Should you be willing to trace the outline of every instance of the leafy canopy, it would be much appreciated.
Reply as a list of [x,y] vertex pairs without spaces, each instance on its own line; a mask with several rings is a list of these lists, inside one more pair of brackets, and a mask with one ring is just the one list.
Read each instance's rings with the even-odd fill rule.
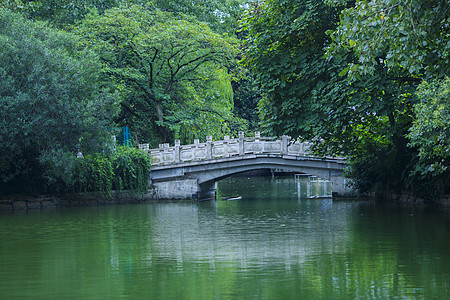
[[[360,76],[373,73],[377,64],[381,63],[391,70],[399,68],[404,69],[412,76],[416,76],[428,78],[439,77],[448,74],[450,66],[450,33],[450,2],[439,0],[378,0],[364,1],[358,0],[352,5],[342,11],[340,15],[339,25],[332,35],[334,43],[329,49],[329,54],[344,50],[351,50],[358,56],[358,61],[350,65],[350,70]],[[333,5],[338,5],[343,2],[352,2],[339,0],[328,0]]]
[[436,80],[429,82],[423,82],[419,87],[417,93],[421,102],[415,105],[415,118],[413,123],[409,130],[410,146],[418,150],[418,160],[415,166],[413,174],[423,180],[433,182],[432,187],[441,190],[438,192],[445,192],[450,187],[450,174],[449,170],[450,162],[450,80],[448,77],[442,80]]
[[155,0],[151,1],[145,0],[36,0],[2,0],[0,3],[0,8],[8,8],[14,11],[21,12],[28,18],[35,20],[48,21],[57,27],[63,28],[67,28],[82,21],[91,9],[97,10],[100,14],[109,9],[123,5],[129,5],[133,4],[142,5],[153,5],[164,11],[191,16],[202,22],[206,22],[214,31],[234,34],[237,27],[237,22],[244,8],[243,4],[244,0],[212,0],[208,1],[204,0]]
[[[419,101],[415,91],[424,76],[438,76],[447,70],[446,49],[434,49],[442,44],[431,44],[424,51],[423,63],[419,64],[413,57],[424,49],[418,48],[417,39],[409,38],[409,46],[399,51],[397,47],[403,46],[405,32],[397,32],[400,20],[405,27],[410,19],[403,13],[392,24],[393,28],[384,30],[389,23],[380,18],[378,30],[370,31],[372,14],[373,3],[380,3],[382,9],[389,1],[279,1],[267,0],[259,4],[252,5],[242,21],[242,30],[249,34],[244,46],[245,55],[242,62],[254,72],[255,79],[263,91],[263,97],[259,104],[262,118],[267,130],[278,135],[287,134],[316,142],[315,148],[319,153],[345,155],[352,161],[353,170],[351,174],[355,180],[356,187],[364,191],[379,187],[384,189],[395,188],[408,188],[415,157],[415,150],[407,147],[408,142],[407,135],[414,117],[414,105]],[[430,39],[447,38],[445,21],[436,29],[426,29]],[[431,12],[437,9],[445,15],[448,10],[436,3],[429,8]],[[407,51],[412,60],[404,64],[402,51]],[[430,59],[437,56],[439,64],[429,65]],[[395,4],[387,19],[394,17],[394,8],[401,6]],[[418,16],[428,16],[437,20],[428,13],[418,12]],[[382,42],[373,44],[378,38]]]
[[145,130],[158,133],[159,141],[167,141],[172,138],[177,127],[184,119],[184,113],[188,112],[194,114],[199,111],[211,117],[207,120],[219,126],[224,121],[213,117],[224,115],[232,106],[232,99],[222,93],[214,92],[216,82],[228,82],[225,67],[232,61],[235,51],[235,39],[212,32],[208,25],[185,16],[175,17],[172,13],[162,11],[151,6],[135,6],[115,8],[108,10],[102,15],[94,13],[88,15],[83,23],[77,28],[77,32],[83,39],[83,45],[97,52],[103,62],[104,85],[112,84],[120,93],[122,98],[121,118],[123,122],[141,124],[140,130],[145,138]]

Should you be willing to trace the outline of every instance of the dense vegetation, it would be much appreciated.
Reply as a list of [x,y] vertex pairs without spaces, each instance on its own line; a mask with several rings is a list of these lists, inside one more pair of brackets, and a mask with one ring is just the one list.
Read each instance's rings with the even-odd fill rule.
[[[47,0],[36,1],[4,0],[0,2],[0,38],[1,162],[1,192],[49,192],[65,190],[107,190],[118,188],[141,189],[141,183],[128,182],[137,168],[125,166],[145,164],[132,150],[114,152],[110,137],[119,126],[130,126],[134,144],[146,142],[152,146],[177,139],[187,142],[210,135],[217,139],[225,135],[262,128],[266,134],[286,134],[315,142],[317,153],[347,156],[352,164],[348,173],[360,191],[411,190],[430,199],[450,192],[449,92],[450,4],[443,0],[276,0],[255,1],[231,0],[197,1]],[[83,158],[76,159],[77,152],[83,152]],[[121,172],[127,176],[113,180]],[[73,174],[83,174],[77,179]]]
[[377,0],[367,1],[333,0],[314,1],[302,0],[280,1],[268,0],[250,7],[243,21],[243,29],[248,35],[245,45],[244,63],[256,74],[255,78],[264,91],[260,106],[263,122],[275,134],[287,133],[304,139],[317,141],[317,152],[344,155],[350,159],[352,166],[350,173],[359,191],[403,189],[415,190],[428,198],[449,191],[450,185],[448,165],[450,150],[446,138],[448,134],[448,108],[449,104],[448,83],[450,34],[450,5],[448,1],[418,0]]
[[115,112],[114,95],[97,85],[99,63],[93,53],[78,50],[77,40],[72,34],[48,28],[44,23],[28,21],[16,14],[1,9],[0,22],[0,122],[1,126],[0,145],[1,160],[0,164],[1,188],[2,192],[10,190],[15,191],[40,191],[47,180],[47,172],[60,173],[55,169],[64,168],[62,162],[68,154],[77,152],[92,153],[109,147],[109,138],[105,128],[111,125]]

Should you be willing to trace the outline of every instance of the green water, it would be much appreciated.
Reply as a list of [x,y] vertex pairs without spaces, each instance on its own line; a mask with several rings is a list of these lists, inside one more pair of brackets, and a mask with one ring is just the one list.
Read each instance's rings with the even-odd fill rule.
[[[325,198],[313,199],[305,197],[328,194],[329,188],[323,183],[310,183],[306,177],[298,181],[291,178],[244,178],[228,179],[219,183],[218,200],[206,202],[157,202],[148,204],[0,212],[0,299],[450,299],[450,215],[448,211],[426,209],[389,207],[362,202],[335,202]],[[221,201],[230,197],[243,197],[238,200]]]

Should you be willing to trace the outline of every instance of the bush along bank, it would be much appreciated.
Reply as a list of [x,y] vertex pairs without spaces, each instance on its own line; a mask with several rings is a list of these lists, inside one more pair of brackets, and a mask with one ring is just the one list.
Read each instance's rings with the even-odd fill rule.
[[72,180],[66,183],[66,190],[74,192],[99,192],[106,195],[110,194],[112,190],[119,191],[126,190],[140,192],[146,192],[148,189],[148,183],[150,168],[150,159],[147,153],[139,149],[128,147],[119,147],[109,156],[97,155],[90,155],[81,158],[77,158],[74,167]]
[[36,180],[40,181],[41,189],[33,193],[20,194],[20,183],[17,183],[13,193],[4,193],[0,200],[0,209],[20,209],[59,206],[93,205],[107,203],[123,203],[140,201],[151,198],[148,187],[148,183],[151,163],[149,155],[140,149],[129,147],[119,147],[107,154],[92,154],[83,156],[70,154],[61,155],[58,164],[47,164],[42,176]]

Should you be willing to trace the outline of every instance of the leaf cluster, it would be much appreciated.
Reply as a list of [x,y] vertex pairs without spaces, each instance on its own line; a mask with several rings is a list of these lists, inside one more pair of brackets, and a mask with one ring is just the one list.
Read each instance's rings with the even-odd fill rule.
[[404,69],[412,76],[424,76],[425,78],[440,77],[447,74],[450,66],[449,53],[449,39],[450,5],[449,1],[433,0],[373,0],[369,1],[358,1],[353,5],[343,10],[340,15],[339,25],[334,31],[330,32],[334,42],[328,49],[329,55],[335,55],[339,52],[352,50],[357,56],[359,61],[349,65],[353,76],[362,76],[373,73],[380,59],[389,70]]

